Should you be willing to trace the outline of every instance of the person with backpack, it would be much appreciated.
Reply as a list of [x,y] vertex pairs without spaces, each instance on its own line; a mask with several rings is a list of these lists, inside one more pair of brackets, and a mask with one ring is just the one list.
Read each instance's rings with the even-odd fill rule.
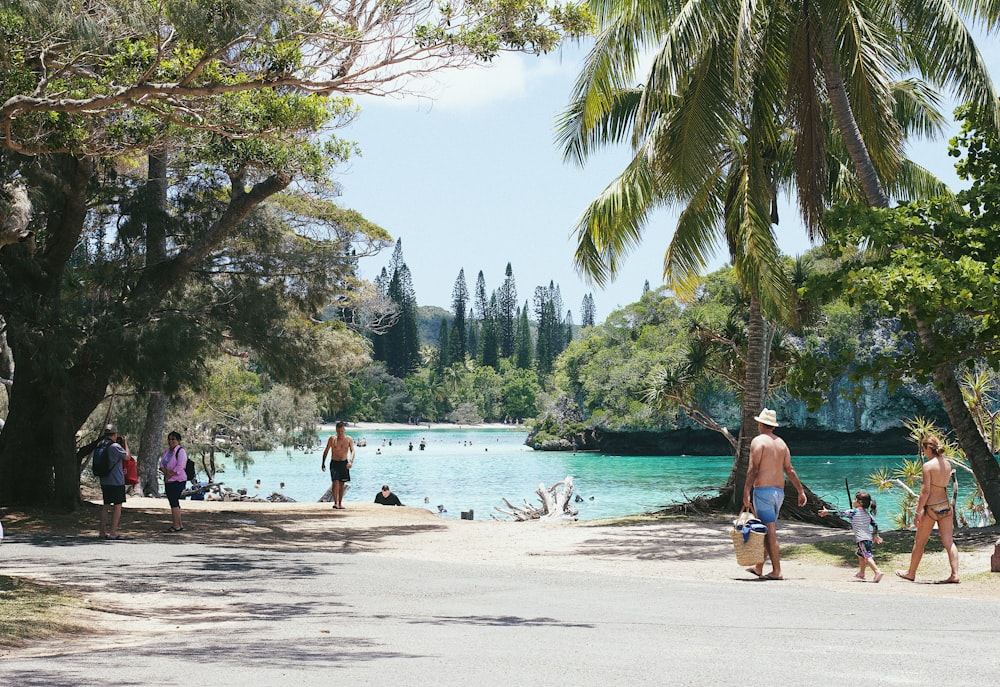
[[159,462],[159,470],[163,473],[165,490],[171,510],[173,525],[166,530],[169,534],[184,531],[181,515],[180,499],[188,478],[188,471],[189,461],[185,449],[180,445],[181,436],[177,431],[173,431],[168,434],[168,447],[164,452]]
[[121,540],[125,538],[118,531],[122,507],[126,499],[125,492],[125,477],[123,467],[123,461],[131,456],[126,437],[122,436],[120,440],[117,425],[107,424],[104,430],[103,436],[95,449],[92,464],[93,473],[100,478],[103,500],[103,505],[100,510],[99,534],[101,538],[111,540]]

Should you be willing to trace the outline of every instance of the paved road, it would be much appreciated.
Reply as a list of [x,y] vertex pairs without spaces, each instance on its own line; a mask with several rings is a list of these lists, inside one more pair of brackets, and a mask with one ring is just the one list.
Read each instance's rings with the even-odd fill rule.
[[[217,686],[424,685],[465,687],[525,685],[807,685],[926,686],[939,679],[951,687],[995,685],[1000,674],[1000,599],[970,599],[878,593],[879,585],[857,585],[832,590],[787,583],[726,580],[684,581],[519,567],[415,561],[378,553],[284,552],[191,543],[106,542],[71,537],[7,540],[0,549],[3,572],[61,581],[92,596],[95,605],[128,610],[116,623],[121,634],[81,638],[7,654],[0,664],[0,685],[24,687],[213,685]],[[121,579],[120,592],[100,594],[106,580]]]

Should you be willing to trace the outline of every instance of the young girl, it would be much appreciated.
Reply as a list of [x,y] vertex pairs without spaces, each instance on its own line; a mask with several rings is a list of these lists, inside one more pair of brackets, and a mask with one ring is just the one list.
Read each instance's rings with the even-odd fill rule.
[[[847,518],[851,523],[857,546],[857,554],[860,566],[855,578],[864,582],[865,578],[866,567],[871,567],[874,572],[874,582],[879,583],[883,576],[873,558],[872,543],[881,544],[882,540],[878,533],[878,526],[873,516],[877,511],[877,505],[868,492],[860,491],[854,495],[853,509],[837,512],[842,516]],[[821,508],[818,515],[825,516],[832,511]]]

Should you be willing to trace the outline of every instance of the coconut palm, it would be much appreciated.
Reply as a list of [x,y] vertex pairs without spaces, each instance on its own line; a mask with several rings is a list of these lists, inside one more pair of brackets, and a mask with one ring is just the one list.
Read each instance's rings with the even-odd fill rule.
[[[763,405],[768,379],[767,351],[774,331],[764,312],[775,322],[789,316],[790,286],[773,233],[778,193],[796,189],[802,216],[812,231],[819,229],[820,212],[832,198],[861,198],[854,168],[841,153],[847,148],[830,125],[829,107],[813,93],[789,88],[789,65],[795,61],[789,51],[799,17],[792,5],[746,5],[703,2],[683,5],[592,1],[591,5],[603,29],[578,81],[574,100],[557,125],[565,157],[582,163],[601,145],[629,141],[635,154],[624,172],[589,206],[578,226],[577,268],[600,285],[616,274],[621,258],[640,243],[650,212],[661,206],[681,205],[683,209],[664,258],[664,278],[681,294],[690,293],[699,274],[721,243],[726,245],[738,279],[750,299],[741,435],[729,486],[733,503],[741,497],[749,455],[749,441],[757,429],[753,417]],[[886,137],[896,148],[906,134],[933,131],[942,123],[932,95],[920,81],[910,80],[891,87],[893,135]],[[944,188],[918,167],[887,152],[884,156],[894,188],[905,186],[920,192]],[[656,42],[659,46],[643,85],[633,87],[640,53]]]

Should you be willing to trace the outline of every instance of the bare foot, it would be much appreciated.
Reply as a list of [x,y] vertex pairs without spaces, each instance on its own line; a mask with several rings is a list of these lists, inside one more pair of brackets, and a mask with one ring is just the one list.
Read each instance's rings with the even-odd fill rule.
[[915,582],[915,578],[908,576],[905,572],[900,570],[896,570],[895,575],[900,578],[911,582]]
[[881,572],[877,572],[874,578],[874,583],[879,583],[884,576],[885,575]]
[[855,573],[854,578],[860,581],[865,581],[865,577],[864,573]]
[[765,575],[762,576],[762,579],[769,580],[774,580],[779,581],[784,579],[782,575],[773,571]]
[[940,581],[939,584],[956,584],[960,583],[960,578],[956,576],[952,575],[950,577]]

